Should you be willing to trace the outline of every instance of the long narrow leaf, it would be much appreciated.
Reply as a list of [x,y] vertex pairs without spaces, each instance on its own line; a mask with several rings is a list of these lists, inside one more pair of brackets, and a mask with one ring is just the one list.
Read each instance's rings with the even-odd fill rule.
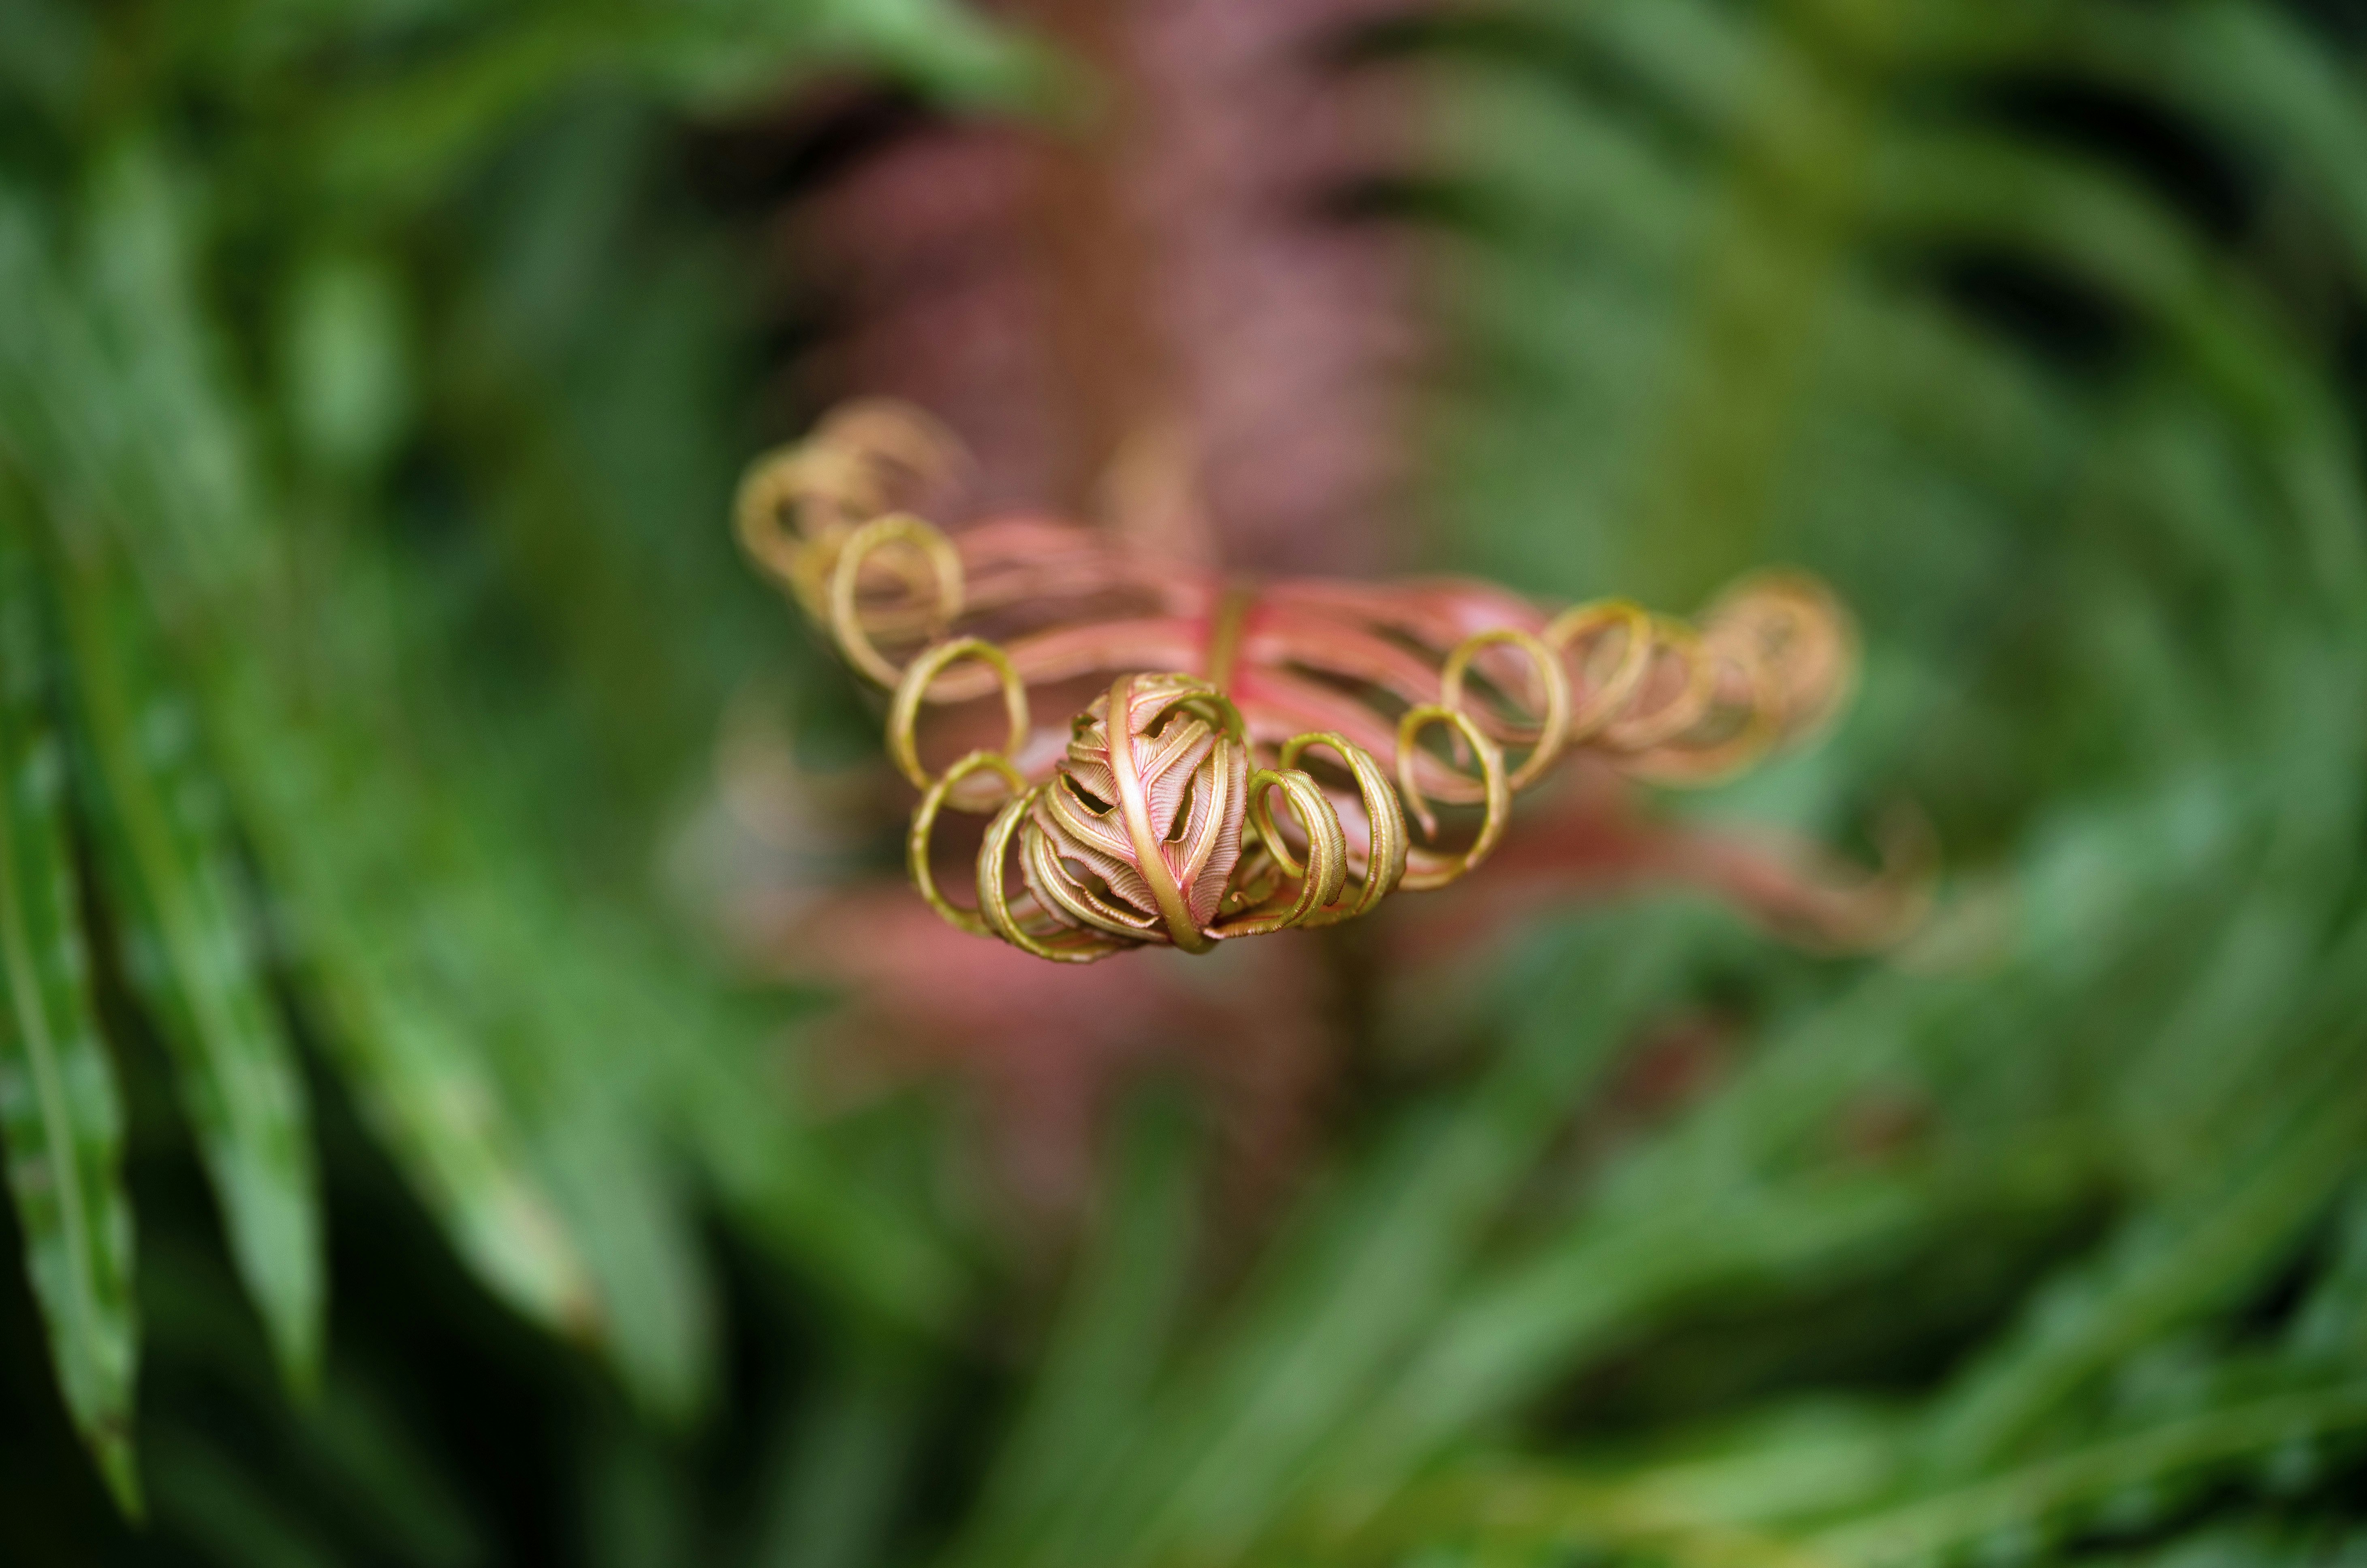
[[372,814],[328,778],[309,742],[272,721],[252,687],[218,693],[215,711],[225,716],[258,846],[287,904],[309,997],[320,1007],[321,1035],[366,1119],[471,1268],[494,1293],[534,1320],[582,1336],[595,1332],[599,1312],[583,1260],[557,1209],[527,1168],[515,1123],[493,1077],[460,1030],[453,1010],[403,957],[400,922],[357,907],[374,892],[373,881],[345,865],[319,824]]
[[1195,1141],[1172,1106],[1155,1099],[1132,1118],[1099,1235],[1080,1264],[1035,1381],[1035,1390],[1002,1451],[955,1562],[986,1563],[1018,1554],[1013,1544],[1039,1528],[1067,1490],[1110,1463],[1104,1436],[1151,1392],[1181,1315],[1197,1229],[1195,1221]]
[[1867,1565],[1921,1562],[1949,1551],[2029,1528],[2030,1523],[2084,1506],[2092,1507],[2129,1489],[2263,1455],[2282,1446],[2353,1436],[2367,1426],[2367,1381],[2350,1381],[2175,1420],[2042,1460],[1965,1487],[1834,1528],[1810,1541],[1811,1561]]
[[240,1277],[264,1316],[284,1374],[297,1387],[309,1387],[317,1374],[323,1308],[322,1219],[304,1080],[261,975],[258,953],[240,902],[224,801],[201,754],[194,712],[164,680],[140,605],[124,582],[95,559],[64,552],[60,578],[88,798],[131,984],[153,1017],[174,1060],[177,1089],[221,1206]]
[[68,827],[66,756],[51,718],[34,555],[22,515],[0,500],[0,1131],[6,1142],[7,1176],[26,1241],[28,1271],[50,1331],[52,1361],[68,1410],[123,1508],[136,1514],[141,1506],[130,1441],[138,1330],[132,1293],[132,1220],[120,1170],[122,1116],[113,1069],[101,1043],[92,1006]]

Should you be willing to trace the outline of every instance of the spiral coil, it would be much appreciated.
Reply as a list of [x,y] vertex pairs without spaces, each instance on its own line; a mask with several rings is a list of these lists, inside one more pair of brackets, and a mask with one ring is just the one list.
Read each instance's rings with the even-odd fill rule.
[[[907,839],[910,873],[923,899],[952,925],[1057,962],[1087,962],[1147,944],[1204,952],[1222,940],[1362,916],[1396,891],[1442,888],[1482,864],[1503,839],[1512,800],[1576,750],[1656,784],[1699,784],[1727,778],[1823,724],[1845,695],[1856,657],[1847,617],[1819,583],[1773,573],[1738,584],[1695,626],[1614,598],[1547,613],[1500,588],[1459,580],[1374,585],[1297,579],[1247,585],[1126,553],[1086,528],[1023,517],[985,521],[951,539],[916,513],[957,489],[967,461],[952,437],[917,411],[874,401],[836,413],[807,440],[759,460],[742,485],[735,520],[747,553],[828,631],[847,663],[890,692],[886,748],[921,796]],[[933,773],[920,758],[923,713],[1000,696],[1006,735]],[[935,829],[946,809],[987,817],[972,906],[947,899],[934,870]],[[1109,684],[1074,719],[1064,749],[1048,756],[1033,728],[1030,689],[1107,676]],[[1477,808],[1479,819],[1461,849],[1444,848],[1438,805]],[[1323,753],[1331,784],[1302,764]]]

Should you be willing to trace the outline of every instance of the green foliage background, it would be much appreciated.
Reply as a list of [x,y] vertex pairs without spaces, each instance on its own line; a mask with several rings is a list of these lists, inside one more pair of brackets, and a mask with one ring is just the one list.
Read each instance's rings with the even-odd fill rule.
[[[955,1564],[1897,1564],[2350,1560],[2367,1409],[2367,915],[2359,872],[2367,692],[2367,507],[2359,440],[2367,273],[2367,94],[2357,17],[2239,0],[1501,0],[1371,40],[1436,83],[1432,167],[1388,199],[1438,244],[1433,303],[1456,351],[1431,402],[1433,555],[1550,595],[1624,590],[1675,605],[1768,558],[1824,572],[1864,617],[1866,690],[1830,744],[1682,810],[1785,822],[1836,840],[1901,795],[1932,814],[1954,872],[1934,926],[1891,961],[1811,960],[1689,900],[1650,899],[1546,920],[1448,1003],[1378,1009],[1389,1061],[1251,1267],[1216,1285],[1193,1117],[1148,1101],[1115,1142],[1106,1202],[1040,1331],[993,1240],[941,1199],[923,1107],[827,1123],[801,1110],[768,1049],[804,1003],[736,989],[670,916],[651,869],[665,824],[703,780],[718,711],[753,674],[833,689],[728,548],[728,486],[763,429],[746,238],[683,191],[685,131],[821,67],[857,64],[979,113],[1036,113],[1063,79],[1027,47],[924,0],[561,5],[259,0],[218,7],[11,0],[0,19],[0,1111],[27,1289],[0,1297],[0,1556],[11,1562]],[[1734,1072],[1673,1117],[1571,1142],[1638,1037],[1709,1006],[1742,1028]]]

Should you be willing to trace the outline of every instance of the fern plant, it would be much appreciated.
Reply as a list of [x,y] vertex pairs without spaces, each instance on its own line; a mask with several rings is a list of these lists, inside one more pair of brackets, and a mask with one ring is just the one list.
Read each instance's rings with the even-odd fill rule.
[[[559,409],[556,395],[645,369],[580,362],[589,324],[517,310],[538,287],[623,288],[604,274],[552,278],[536,244],[573,244],[614,212],[543,213],[499,236],[497,151],[540,165],[521,183],[547,192],[552,168],[647,143],[636,122],[669,103],[726,101],[810,61],[883,57],[972,94],[1013,78],[1005,47],[957,19],[740,11],[239,7],[204,26],[166,7],[26,6],[8,22],[8,169],[0,189],[0,422],[6,551],[7,1140],[22,1241],[65,1406],[126,1512],[141,1510],[132,1432],[141,1334],[122,1077],[156,1044],[229,1249],[291,1398],[318,1385],[327,1309],[322,1189],[301,1041],[315,1049],[380,1146],[487,1290],[548,1330],[603,1349],[647,1410],[681,1416],[707,1397],[713,1344],[688,1192],[715,1179],[739,1191],[758,1233],[915,1332],[943,1328],[957,1268],[918,1217],[846,1191],[778,1097],[749,1091],[730,1041],[761,1039],[636,906],[652,791],[671,787],[682,699],[710,677],[697,648],[643,676],[609,713],[549,714],[527,655],[501,667],[452,584],[504,562],[560,606],[573,590],[532,573],[538,531],[583,528],[572,455],[601,411]],[[659,733],[607,738],[611,784],[553,812],[538,803],[584,741],[636,706]],[[543,656],[610,665],[640,644],[679,645],[643,619],[553,626]],[[706,266],[685,245],[643,260],[672,283],[644,331],[700,330],[679,312]],[[618,499],[590,527],[580,575],[624,572],[636,503]],[[422,545],[452,485],[515,531]],[[666,479],[664,449],[631,454]]]
[[[1345,103],[1388,81],[1397,162],[1353,169],[1292,222],[1386,229],[1417,258],[1434,349],[1416,392],[1422,558],[1562,597],[1629,590],[1674,605],[1772,559],[1827,576],[1863,620],[1865,690],[1828,744],[1739,785],[1646,809],[1681,827],[1747,822],[1844,841],[1903,798],[1930,817],[1951,869],[1931,926],[1898,953],[1842,961],[1792,950],[1699,896],[1604,894],[1601,833],[1521,829],[1467,893],[1488,948],[1408,915],[1306,948],[1283,980],[1220,966],[1195,991],[1144,969],[1132,1032],[1235,1033],[1211,986],[1338,1047],[1318,1124],[1248,1207],[1240,1142],[1201,1100],[1138,1084],[1112,1113],[1074,1246],[1027,1252],[955,1163],[954,1120],[892,1097],[825,1115],[794,1064],[897,998],[760,989],[693,935],[726,881],[697,851],[718,717],[746,688],[793,693],[805,766],[864,755],[871,719],[731,556],[724,520],[733,472],[806,414],[765,403],[759,233],[700,182],[798,110],[769,97],[826,64],[895,74],[947,126],[1077,125],[1079,69],[940,6],[408,4],[17,6],[0,34],[0,1128],[31,1305],[0,1301],[0,1557],[52,1561],[1087,1565],[2328,1562],[2355,1554],[2367,1392],[2367,943],[2359,876],[2367,715],[2367,512],[2359,448],[2367,140],[2356,17],[2259,0],[1513,0],[1379,17],[1344,6],[1285,51]],[[792,903],[896,855],[894,829],[729,867]],[[1199,28],[1211,59],[1261,10],[1117,9],[1087,60]],[[988,997],[933,1013],[937,1061],[986,1050],[1001,1024]],[[1314,502],[1273,559],[1379,551]],[[153,1517],[132,1535],[99,1502],[59,1406],[121,1502]],[[801,398],[831,384],[875,358],[801,358]]]

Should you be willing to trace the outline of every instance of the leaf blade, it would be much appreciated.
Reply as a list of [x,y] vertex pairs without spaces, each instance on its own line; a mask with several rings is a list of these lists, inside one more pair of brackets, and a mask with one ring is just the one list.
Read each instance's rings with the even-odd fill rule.
[[7,1178],[25,1237],[28,1270],[49,1332],[52,1365],[68,1411],[122,1509],[136,1516],[141,1508],[130,1437],[138,1334],[131,1286],[133,1226],[120,1172],[123,1119],[113,1071],[102,1047],[90,999],[67,826],[63,750],[47,708],[45,636],[35,600],[35,566],[22,514],[0,503],[0,994],[6,1005],[0,1012],[0,1133],[7,1143]]
[[368,1126],[470,1268],[493,1293],[536,1322],[582,1339],[594,1335],[599,1317],[596,1295],[574,1239],[527,1159],[516,1119],[489,1068],[465,1035],[464,1013],[448,1005],[408,952],[411,920],[364,917],[365,891],[384,892],[384,876],[342,862],[328,836],[301,825],[332,820],[357,824],[374,813],[355,802],[310,739],[271,711],[250,678],[218,688],[211,709],[239,761],[233,769],[247,820],[290,917],[306,999],[320,1014],[322,1043]]
[[317,1378],[324,1309],[323,1220],[306,1088],[293,1049],[267,993],[259,953],[241,908],[236,869],[220,791],[199,751],[194,713],[164,682],[140,607],[123,581],[96,558],[65,558],[58,576],[89,810],[97,830],[99,867],[122,931],[128,979],[166,1042],[177,1090],[220,1206],[239,1277],[264,1319],[284,1378],[293,1389],[310,1389]]

